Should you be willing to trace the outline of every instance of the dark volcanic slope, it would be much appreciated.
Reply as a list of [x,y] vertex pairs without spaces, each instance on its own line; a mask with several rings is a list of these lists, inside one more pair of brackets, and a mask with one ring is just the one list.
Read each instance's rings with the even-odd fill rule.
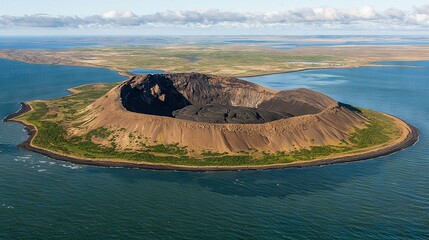
[[172,116],[173,111],[180,109],[191,104],[182,94],[178,92],[170,78],[160,77],[157,75],[146,75],[146,78],[141,81],[132,82],[123,86],[121,92],[122,103],[127,110],[134,112],[164,116]]
[[318,113],[328,106],[337,103],[332,99],[317,92],[305,89],[286,91],[276,91],[245,81],[234,78],[193,73],[183,74],[160,74],[135,76],[122,86],[121,93],[122,104],[128,111],[153,115],[166,116],[201,122],[218,123],[241,123],[246,124],[267,122],[289,117]]
[[283,113],[289,113],[294,116],[298,116],[302,115],[319,113],[319,112],[335,102],[334,100],[316,91],[308,89],[300,88],[302,89],[290,90],[284,90],[277,93],[274,97],[263,102],[257,107]]

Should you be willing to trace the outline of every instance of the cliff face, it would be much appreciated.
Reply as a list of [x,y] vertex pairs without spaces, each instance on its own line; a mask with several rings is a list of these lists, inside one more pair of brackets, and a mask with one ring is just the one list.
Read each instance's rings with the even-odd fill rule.
[[147,114],[165,116],[173,116],[173,111],[175,111],[191,104],[175,87],[171,79],[163,77],[160,75],[145,75],[145,78],[133,78],[127,83],[123,85],[120,93],[122,102],[125,108],[130,111]]
[[[105,127],[113,130],[126,129],[118,132],[114,142],[119,148],[140,149],[143,140],[146,145],[163,144],[178,144],[198,153],[205,149],[217,152],[236,152],[254,149],[273,152],[280,151],[290,151],[317,145],[326,145],[339,144],[342,139],[347,139],[350,133],[355,127],[359,128],[364,126],[366,119],[357,112],[347,108],[325,95],[311,90],[303,89],[283,91],[277,91],[234,78],[223,77],[191,73],[193,74],[164,74],[136,76],[120,84],[87,108],[85,116],[78,120],[85,122],[81,127],[74,129],[73,134],[82,134],[94,129]],[[141,141],[137,141],[129,135],[137,136]],[[100,144],[110,144],[106,140]]]

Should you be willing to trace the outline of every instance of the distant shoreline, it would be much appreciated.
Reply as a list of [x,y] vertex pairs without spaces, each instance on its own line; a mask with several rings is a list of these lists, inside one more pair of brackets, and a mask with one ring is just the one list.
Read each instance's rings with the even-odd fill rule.
[[256,75],[242,76],[237,76],[235,77],[240,79],[243,78],[249,78],[265,76],[278,75],[289,73],[293,73],[307,71],[314,70],[318,70],[337,69],[350,69],[359,68],[367,66],[371,66],[369,65],[363,65],[359,66],[341,66],[335,67],[331,66],[327,67],[310,67],[299,69],[295,69],[288,71],[277,72],[261,74]]
[[[72,48],[64,50],[44,50],[0,49],[0,58],[35,64],[41,64],[94,67],[99,68],[106,68],[119,72],[123,75],[130,75],[129,70],[141,67],[152,69],[158,69],[168,72],[180,73],[193,71],[202,73],[238,77],[251,77],[300,71],[321,69],[354,68],[370,65],[374,63],[388,61],[424,61],[429,59],[428,51],[429,45],[359,45],[319,46],[301,46],[297,48],[286,50],[265,48],[261,47],[213,45],[209,50],[202,45],[178,45],[171,47],[150,46],[138,47],[124,46],[122,50],[106,47],[109,51],[103,51],[104,48],[90,47],[90,51],[83,51],[79,48]],[[193,55],[204,56],[200,61],[189,61],[187,51],[193,50]],[[234,57],[240,68],[235,68],[231,66],[230,57]],[[176,57],[177,61],[168,60],[161,64],[165,56]],[[410,52],[417,53],[410,56]],[[135,64],[140,62],[144,65]]]
[[161,164],[141,163],[122,160],[108,160],[86,159],[68,156],[34,146],[32,142],[37,133],[37,128],[24,122],[15,119],[15,118],[32,110],[31,106],[29,104],[22,102],[21,107],[19,111],[8,116],[3,120],[6,122],[17,122],[23,124],[30,137],[18,146],[24,149],[39,153],[51,158],[63,161],[73,162],[71,163],[81,164],[104,167],[117,167],[158,170],[185,171],[201,172],[210,171],[230,171],[253,170],[264,170],[290,168],[299,168],[326,165],[337,163],[351,162],[370,159],[388,155],[411,146],[417,142],[419,138],[419,131],[413,126],[396,117],[393,118],[400,120],[407,127],[409,131],[405,139],[392,145],[370,151],[348,156],[330,158],[317,160],[303,161],[281,164],[249,166],[188,166]]

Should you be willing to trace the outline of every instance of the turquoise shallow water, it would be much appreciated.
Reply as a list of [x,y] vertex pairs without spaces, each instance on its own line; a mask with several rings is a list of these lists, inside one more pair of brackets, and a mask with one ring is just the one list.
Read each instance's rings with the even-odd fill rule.
[[[300,87],[308,87],[318,90],[347,103],[387,112],[403,118],[420,129],[422,138],[415,146],[386,157],[365,161],[299,169],[211,173],[200,173],[104,168],[77,165],[50,159],[41,155],[20,149],[15,146],[28,137],[21,125],[14,123],[0,123],[0,239],[234,239],[429,239],[429,124],[429,102],[427,96],[429,89],[429,62],[388,63],[390,64],[419,66],[419,68],[405,68],[400,66],[308,71],[259,77],[248,79],[266,86],[281,89]],[[64,96],[66,88],[91,82],[119,81],[124,78],[108,70],[91,68],[36,65],[0,60],[0,119],[19,109],[19,101]]]

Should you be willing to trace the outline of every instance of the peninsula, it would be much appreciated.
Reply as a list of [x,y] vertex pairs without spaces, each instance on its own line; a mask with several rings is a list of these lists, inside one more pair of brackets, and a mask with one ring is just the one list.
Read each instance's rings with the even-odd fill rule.
[[106,166],[202,171],[282,168],[310,166],[367,159],[392,153],[415,143],[418,138],[418,131],[400,119],[386,114],[341,103],[321,93],[307,89],[277,91],[235,78],[197,73],[136,75],[121,83],[87,85],[71,89],[71,95],[63,98],[44,101],[34,101],[22,103],[22,111],[10,116],[5,120],[21,122],[26,125],[31,137],[23,146],[28,149],[59,159],[79,163]]
[[389,61],[415,61],[429,59],[429,46],[425,45],[407,46],[388,45],[378,46],[334,46],[300,47],[288,50],[274,49],[240,44],[231,46],[219,45],[209,45],[146,46],[96,47],[75,48],[59,50],[32,50],[0,49],[0,58],[21,61],[36,64],[70,65],[108,68],[119,72],[125,75],[129,75],[128,70],[138,68],[156,69],[174,73],[183,72],[196,72],[226,76],[253,76],[323,68],[354,68],[373,64],[374,62]]

